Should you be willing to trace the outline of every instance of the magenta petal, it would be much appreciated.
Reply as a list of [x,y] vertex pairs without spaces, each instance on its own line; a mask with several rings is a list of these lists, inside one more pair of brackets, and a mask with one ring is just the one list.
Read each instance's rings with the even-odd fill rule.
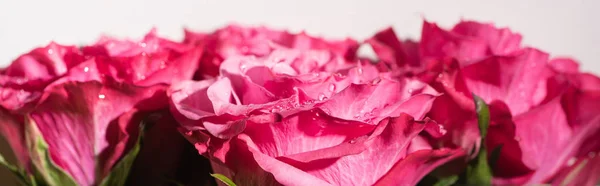
[[414,50],[408,46],[409,42],[402,43],[397,37],[392,28],[387,28],[377,33],[376,35],[366,41],[373,47],[373,49],[381,61],[392,64],[392,70],[399,67],[412,66],[421,66],[418,57],[419,54]]
[[402,112],[409,113],[418,118],[422,117],[429,109],[426,105],[430,104],[434,96],[425,94],[421,96],[412,96],[417,94],[435,92],[428,86],[416,80],[402,79],[400,82],[386,79],[383,79],[375,85],[368,84],[358,85],[354,84],[337,94],[336,94],[322,105],[320,107],[332,116],[348,120],[353,120],[371,123],[377,123],[382,119],[386,117],[397,117]]
[[499,56],[491,57],[466,67],[462,71],[468,89],[489,103],[496,100],[504,101],[509,107],[513,115],[517,115],[526,111],[533,106],[534,102],[533,98],[536,93],[538,83],[545,80],[542,75],[545,69],[548,59],[548,55],[534,49],[526,49],[510,56]]
[[422,60],[431,59],[443,59],[449,57],[457,59],[462,66],[465,66],[483,58],[487,56],[488,47],[486,42],[482,40],[466,37],[459,34],[446,31],[440,28],[435,24],[427,22],[423,23],[420,46],[419,50],[422,58]]
[[450,161],[465,155],[465,152],[461,149],[452,150],[448,149],[442,149],[440,150],[422,150],[411,153],[405,158],[396,163],[386,175],[377,181],[376,185],[415,185],[426,175],[438,167]]
[[488,24],[471,21],[463,21],[453,27],[452,32],[462,35],[471,37],[485,41],[489,47],[490,53],[494,55],[505,55],[515,51],[519,50],[522,38],[520,34],[516,33],[512,33],[508,28],[495,28],[493,24]]
[[10,114],[4,109],[0,108],[0,132],[6,140],[10,146],[12,151],[16,157],[19,165],[23,167],[26,171],[30,171],[30,167],[31,163],[29,157],[29,153],[25,141],[24,126],[22,121],[17,120],[17,118],[22,118],[22,116],[18,117]]
[[[281,182],[288,183],[289,176],[283,174],[276,168],[281,166],[282,170],[290,169],[289,165],[310,174],[306,175],[298,173],[296,179],[301,180],[314,179],[312,175],[333,185],[372,185],[381,177],[387,174],[394,164],[404,158],[405,154],[412,139],[429,124],[421,124],[414,122],[410,116],[404,114],[397,118],[382,121],[368,137],[366,132],[359,132],[365,130],[369,131],[367,125],[362,126],[346,122],[336,123],[320,112],[311,113],[305,112],[314,116],[301,114],[297,118],[293,117],[281,123],[263,127],[271,127],[271,132],[264,133],[268,130],[251,127],[247,128],[248,136],[242,139],[247,142],[252,141],[256,146],[254,148],[271,157],[275,157],[286,164],[273,160],[269,162],[257,160],[259,166],[268,171],[274,171],[275,179]],[[300,124],[300,132],[294,126]],[[296,142],[293,144],[287,142],[291,140]]]

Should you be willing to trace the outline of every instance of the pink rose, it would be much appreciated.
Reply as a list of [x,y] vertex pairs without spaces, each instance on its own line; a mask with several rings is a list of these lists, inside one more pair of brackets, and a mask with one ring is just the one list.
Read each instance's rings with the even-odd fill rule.
[[200,48],[178,43],[161,38],[156,35],[156,30],[153,30],[140,41],[117,40],[106,37],[101,38],[96,44],[82,48],[83,53],[88,57],[93,59],[87,64],[81,66],[83,72],[87,72],[91,70],[99,70],[102,75],[107,76],[121,82],[129,83],[140,86],[151,86],[157,84],[169,84],[192,78],[198,64],[196,63],[200,58],[202,54],[202,49]]
[[[78,185],[98,185],[106,179],[118,179],[109,176],[119,162],[124,161],[129,165],[124,168],[127,172],[133,160],[124,160],[125,156],[133,149],[138,136],[138,124],[151,113],[167,108],[166,89],[169,84],[192,78],[202,51],[199,48],[166,40],[158,37],[152,31],[141,41],[122,41],[103,37],[97,44],[80,48],[64,47],[53,43],[45,48],[37,49],[19,58],[10,66],[2,71],[2,91],[5,95],[0,114],[2,134],[7,138],[19,160],[22,167],[31,172],[34,168],[39,172],[42,179],[50,184],[69,184],[70,180]],[[175,127],[161,126],[166,124],[159,122],[159,126],[176,131]],[[61,179],[55,175],[65,175]],[[52,169],[48,163],[57,167]],[[47,154],[51,159],[46,159]]]
[[[302,51],[286,49],[277,49],[265,57],[246,56],[230,57],[220,65],[220,76],[215,79],[185,82],[171,87],[172,110],[182,127],[182,133],[195,145],[199,152],[214,161],[215,171],[233,175],[235,181],[242,185],[252,184],[269,185],[278,183],[286,185],[361,185],[399,183],[416,184],[420,179],[439,165],[463,155],[462,149],[434,149],[419,132],[425,131],[435,138],[442,136],[445,131],[432,120],[416,121],[412,117],[422,120],[438,93],[427,85],[417,80],[407,78],[395,80],[386,73],[379,73],[374,66],[360,61],[351,67],[339,56],[322,58],[317,51]],[[299,58],[291,60],[284,56]]]
[[587,74],[579,72],[576,64],[573,60],[555,59],[550,61],[547,73],[549,74],[544,87],[547,93],[540,105],[522,114],[513,117],[512,121],[499,122],[494,128],[490,128],[490,137],[487,141],[488,144],[505,144],[499,160],[506,163],[498,167],[498,177],[493,181],[500,184],[546,183],[551,182],[558,184],[583,185],[594,185],[600,177],[593,173],[599,168],[598,159],[594,157],[600,152],[600,143],[596,138],[600,133],[600,122],[598,106],[600,99],[600,78]]
[[[532,48],[519,48],[520,36],[503,29],[496,29],[488,25],[470,22],[464,22],[457,25],[451,32],[443,31],[433,24],[425,23],[419,50],[422,63],[416,74],[422,80],[427,82],[438,91],[444,94],[435,100],[427,116],[443,125],[448,132],[438,143],[450,148],[461,147],[468,152],[477,152],[481,144],[475,109],[471,93],[481,97],[490,107],[491,121],[485,141],[489,155],[495,147],[502,146],[496,166],[493,170],[494,175],[493,184],[532,184],[564,181],[569,184],[573,179],[573,169],[567,166],[569,159],[573,162],[590,162],[583,168],[583,174],[597,169],[593,156],[600,150],[592,136],[597,134],[600,123],[593,118],[597,113],[592,105],[596,103],[593,96],[600,86],[600,79],[592,75],[578,72],[578,63],[571,60],[562,58],[550,60],[548,54]],[[591,180],[597,180],[597,177],[577,178],[571,183],[586,183]],[[471,153],[472,158],[478,153]],[[411,59],[405,57],[397,59]]]
[[24,129],[22,123],[22,114],[30,111],[41,96],[45,87],[52,82],[67,73],[67,71],[83,61],[83,57],[76,47],[72,46],[64,46],[54,43],[50,43],[49,45],[35,49],[26,54],[20,56],[7,67],[0,70],[0,111],[0,131],[7,139],[21,166],[28,169],[30,165],[28,152],[25,144]]
[[443,60],[448,58],[452,58],[456,59],[461,67],[472,63],[493,55],[507,55],[520,49],[521,36],[505,28],[497,28],[490,24],[481,23],[470,21],[463,21],[456,25],[450,31],[439,28],[436,24],[424,21],[421,34],[421,41],[415,42],[410,40],[402,41],[398,39],[392,28],[385,29],[366,41],[374,50],[381,61],[388,64],[397,73],[412,75],[416,73],[422,73],[434,60]]
[[304,33],[294,34],[285,31],[277,30],[273,30],[263,27],[245,27],[237,25],[229,25],[229,26],[219,29],[211,33],[197,33],[187,30],[185,33],[185,42],[189,44],[202,46],[206,49],[200,62],[200,67],[197,78],[200,79],[217,76],[219,67],[222,61],[234,56],[241,55],[253,55],[259,57],[268,55],[274,50],[278,48],[292,48],[302,50],[309,50],[313,49],[320,50],[324,50],[349,60],[354,60],[356,57],[356,51],[359,45],[356,41],[351,39],[339,40],[327,40],[310,36]]

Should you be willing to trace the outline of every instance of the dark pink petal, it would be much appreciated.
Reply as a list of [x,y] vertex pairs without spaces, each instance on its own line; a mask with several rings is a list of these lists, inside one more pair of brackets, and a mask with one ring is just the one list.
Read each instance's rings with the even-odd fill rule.
[[480,23],[473,21],[463,21],[454,26],[451,32],[462,35],[482,40],[486,42],[489,48],[489,53],[495,55],[505,55],[513,52],[519,50],[522,38],[520,34],[511,32],[508,28],[497,28],[492,24],[484,23]]
[[422,65],[419,61],[418,47],[412,47],[410,42],[401,42],[394,32],[394,30],[390,27],[379,32],[374,36],[366,41],[370,44],[380,60],[386,63],[391,64],[393,69],[400,67],[404,67],[408,66],[417,67]]
[[[118,157],[127,150],[122,149],[126,145],[119,145],[124,140],[130,140],[136,138],[129,138],[123,123],[118,121],[119,117],[134,108],[138,102],[151,97],[160,89],[152,88],[145,89],[123,86],[117,88],[95,82],[88,82],[84,83],[66,83],[52,88],[45,93],[40,104],[30,116],[39,129],[44,139],[48,143],[51,157],[53,161],[75,179],[78,184],[89,185],[96,183],[104,177],[109,171],[105,169],[113,166],[116,160],[97,159],[99,155],[109,151],[116,153],[115,155],[106,155],[101,157]],[[116,129],[122,132],[107,132]]]
[[452,160],[456,159],[465,155],[465,152],[461,149],[457,149],[453,150],[449,149],[441,149],[439,150],[422,150],[411,153],[407,157],[396,163],[386,175],[377,181],[376,185],[416,185],[425,176],[436,168]]
[[420,47],[419,49],[422,60],[431,59],[443,59],[448,57],[455,58],[458,60],[461,66],[465,66],[490,55],[488,52],[488,47],[486,41],[475,38],[468,37],[455,33],[446,31],[440,28],[436,24],[425,22],[423,23]]
[[489,103],[495,100],[499,100],[505,102],[509,107],[512,114],[517,115],[526,111],[533,106],[534,102],[532,98],[536,93],[538,83],[545,80],[542,74],[545,70],[545,66],[548,60],[548,55],[542,52],[532,49],[526,49],[509,56],[499,56],[491,57],[466,67],[461,70],[465,82],[469,90]]
[[564,73],[578,73],[579,71],[579,65],[575,60],[567,58],[557,58],[549,61],[549,65],[556,71]]
[[[302,112],[297,116],[285,119],[280,123],[248,126],[245,132],[248,136],[241,138],[248,145],[256,158],[257,150],[268,157],[278,157],[278,161],[266,157],[255,160],[263,170],[271,171],[277,180],[282,183],[304,183],[300,180],[314,179],[312,175],[333,185],[369,185],[373,184],[390,170],[394,164],[404,158],[404,152],[408,150],[408,145],[413,138],[429,124],[422,124],[414,122],[410,116],[404,115],[394,119],[382,121],[372,134],[367,134],[373,130],[372,126],[357,123],[353,124],[346,121],[340,121],[330,118],[323,112],[317,111],[313,112]],[[286,175],[281,170],[287,170],[295,176]]]
[[[425,84],[415,80],[403,79],[398,81],[383,79],[376,84],[368,84],[358,85],[354,84],[337,94],[336,94],[319,107],[326,111],[329,115],[347,120],[353,120],[370,123],[377,123],[382,119],[386,117],[397,117],[401,113],[394,113],[398,110],[403,108],[406,113],[414,114],[420,113],[422,114],[413,117],[421,118],[428,110],[422,111],[421,110],[426,103],[432,101],[433,97],[430,93],[436,94],[437,93]],[[418,99],[420,96],[412,97],[415,95],[423,93],[431,95],[423,97],[425,99]],[[411,101],[414,97],[415,101],[419,100],[419,102],[411,102],[409,104],[401,105],[405,102]]]
[[21,55],[7,67],[0,70],[0,105],[5,108],[11,111],[20,111],[29,106],[38,99],[46,85],[52,81],[62,76],[71,68],[85,60],[77,48],[73,46],[63,46],[52,42],[47,46],[34,49],[28,53]]
[[49,80],[67,72],[69,68],[77,64],[83,60],[79,53],[77,48],[73,46],[63,46],[55,43],[51,43],[44,48],[37,48],[28,53],[21,56],[11,63],[11,65],[1,71],[2,75],[18,78],[23,78],[27,80]]
[[[489,133],[488,144],[494,143],[503,145],[499,161],[504,163],[498,164],[500,171],[508,171],[514,173],[520,172],[521,176],[527,175],[529,173],[515,170],[517,167],[521,167],[521,163],[528,169],[534,171],[532,175],[527,179],[527,183],[542,183],[556,173],[559,169],[574,152],[573,147],[580,143],[567,122],[567,119],[558,99],[556,99],[548,103],[533,109],[523,114],[514,117],[514,128],[511,129],[511,123],[503,131],[496,127],[489,128]],[[512,175],[513,179],[520,180],[519,175]],[[500,140],[504,141],[499,143]]]
[[22,119],[17,119],[23,116],[17,116],[9,114],[9,112],[1,108],[0,109],[0,133],[3,137],[8,143],[17,160],[19,165],[29,172],[31,163],[29,157],[29,153],[25,141],[24,125]]
[[269,55],[274,50],[284,48],[289,48],[304,51],[308,51],[315,50],[329,52],[346,60],[354,60],[356,57],[356,52],[359,46],[358,42],[350,39],[342,40],[327,40],[309,36],[304,33],[294,34],[279,30],[271,30],[265,27],[245,27],[238,25],[230,25],[211,33],[196,33],[186,30],[185,39],[186,43],[204,47],[205,51],[200,62],[199,72],[197,78],[217,77],[219,65],[225,60],[231,57],[244,55],[262,57]]
[[101,73],[122,82],[132,83],[142,86],[149,86],[162,83],[169,84],[192,78],[198,65],[198,62],[202,54],[202,48],[190,46],[174,42],[161,38],[156,35],[155,30],[151,30],[142,41],[119,40],[106,37],[101,38],[95,45],[85,47],[81,50],[89,57],[94,57],[98,67]]

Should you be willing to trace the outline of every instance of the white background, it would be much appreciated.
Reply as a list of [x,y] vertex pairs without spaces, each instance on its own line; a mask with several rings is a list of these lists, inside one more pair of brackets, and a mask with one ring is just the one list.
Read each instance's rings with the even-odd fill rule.
[[34,47],[44,45],[52,40],[66,44],[81,44],[93,42],[102,33],[120,37],[139,38],[153,26],[158,28],[159,34],[174,39],[180,39],[183,34],[182,28],[186,27],[196,30],[208,31],[232,22],[250,25],[261,24],[276,28],[283,28],[295,31],[305,30],[311,34],[339,38],[348,36],[363,39],[371,35],[378,30],[392,25],[401,37],[419,38],[423,17],[446,27],[458,22],[462,18],[496,23],[497,26],[508,27],[524,35],[524,41],[526,45],[537,47],[556,56],[569,56],[580,60],[585,70],[600,74],[600,0],[424,0],[299,0],[295,1],[279,0],[245,0],[241,1],[221,0],[72,0],[0,0],[0,66],[6,66],[12,59]]

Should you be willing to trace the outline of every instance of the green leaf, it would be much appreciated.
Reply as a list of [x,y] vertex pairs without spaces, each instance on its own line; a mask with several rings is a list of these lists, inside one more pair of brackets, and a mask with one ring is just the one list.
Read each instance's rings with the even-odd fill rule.
[[142,123],[140,126],[140,131],[136,143],[132,149],[115,165],[109,175],[102,180],[100,186],[123,186],[126,182],[131,168],[140,150],[141,145],[145,128],[145,124]]
[[473,96],[476,108],[478,121],[478,125],[480,130],[481,140],[482,145],[478,152],[477,157],[470,162],[466,172],[467,185],[490,185],[492,177],[493,177],[491,168],[488,163],[487,154],[487,148],[485,144],[485,140],[487,133],[490,121],[490,115],[489,108],[485,101],[479,97],[473,94]]
[[[30,157],[41,178],[45,184],[49,185],[72,186],[77,186],[77,185],[74,179],[52,161],[48,149],[48,145],[43,138],[37,126],[33,120],[28,116],[25,117],[25,122],[26,140],[29,151],[31,157]],[[30,177],[30,181],[34,179]]]
[[459,176],[457,175],[453,175],[451,176],[445,177],[440,179],[437,183],[434,184],[434,186],[450,186],[454,184],[459,180]]
[[483,99],[473,94],[473,98],[476,106],[476,110],[478,119],[478,123],[482,140],[486,138],[489,125],[490,121],[490,114],[488,106]]
[[236,184],[228,178],[225,176],[221,174],[211,174],[211,176],[219,180],[224,183],[228,186],[236,186]]

